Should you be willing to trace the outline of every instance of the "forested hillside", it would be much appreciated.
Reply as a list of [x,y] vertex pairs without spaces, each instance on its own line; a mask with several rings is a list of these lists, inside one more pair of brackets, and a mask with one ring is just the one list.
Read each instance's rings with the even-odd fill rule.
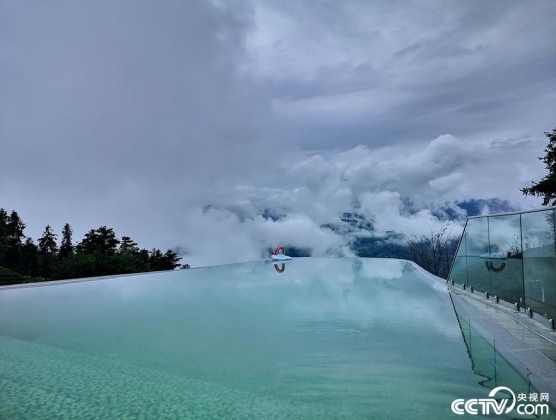
[[118,239],[113,229],[105,226],[90,230],[79,242],[73,243],[73,230],[70,224],[66,223],[58,235],[50,225],[46,226],[42,235],[36,242],[24,232],[26,225],[15,210],[10,213],[0,207],[0,285],[39,281],[155,271],[162,270],[171,270],[179,266],[180,257],[172,250],[168,249],[165,253],[158,249],[149,250],[142,248],[127,235]]

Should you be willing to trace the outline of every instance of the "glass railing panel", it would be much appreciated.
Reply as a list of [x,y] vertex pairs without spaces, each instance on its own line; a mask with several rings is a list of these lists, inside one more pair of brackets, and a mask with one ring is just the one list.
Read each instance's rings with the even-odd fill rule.
[[456,256],[452,268],[450,278],[453,281],[458,284],[468,284],[467,273],[467,256]]
[[466,232],[466,228],[465,226],[458,246],[457,251],[451,266],[449,274],[448,279],[453,281],[458,284],[467,284],[467,263],[466,240],[467,236]]
[[468,218],[456,256],[453,261],[449,278],[458,284],[466,284],[481,292],[488,292],[510,303],[520,302],[522,308],[531,307],[534,312],[549,318],[556,319],[556,209],[549,209],[524,213]]
[[522,214],[524,283],[526,302],[534,311],[549,318],[556,318],[556,252],[554,222],[554,209],[531,213]]
[[458,257],[463,257],[467,256],[467,235],[468,237],[467,230],[467,223],[462,234],[456,255]]
[[491,288],[490,292],[511,303],[518,302],[523,302],[524,297],[523,284],[523,274],[521,236],[520,214],[488,217],[489,227],[489,245],[486,251],[482,256],[485,262],[485,267],[489,270],[491,277]]
[[476,218],[467,220],[466,235],[467,285],[472,286],[477,290],[484,291],[491,291],[491,279],[490,272],[485,264],[484,254],[488,251],[489,246],[488,233],[488,222],[487,218]]

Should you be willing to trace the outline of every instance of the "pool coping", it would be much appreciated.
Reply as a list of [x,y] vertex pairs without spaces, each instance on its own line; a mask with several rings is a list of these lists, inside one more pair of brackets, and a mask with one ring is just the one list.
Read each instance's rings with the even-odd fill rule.
[[[219,264],[215,265],[195,267],[191,267],[187,269],[161,270],[135,273],[118,274],[102,276],[86,277],[70,279],[54,280],[12,284],[0,286],[0,291],[5,290],[24,288],[41,287],[77,283],[107,280],[117,278],[139,276],[166,273],[164,274],[187,272],[191,270],[208,269],[224,267],[252,263],[274,263],[274,261],[267,259],[260,259],[241,262]],[[284,261],[283,263],[290,263],[298,259],[314,258],[337,259],[376,259],[395,260],[412,265],[421,278],[429,283],[429,285],[435,285],[444,284],[445,280],[426,271],[414,262],[409,260],[392,258],[342,257],[297,257],[290,261]]]
[[102,276],[86,277],[70,279],[54,280],[40,281],[7,285],[0,286],[0,291],[4,290],[37,287],[42,287],[58,285],[97,281],[100,281],[117,278],[139,276],[154,274],[159,274],[163,273],[167,274],[172,273],[176,273],[193,270],[214,268],[228,266],[265,261],[263,260],[255,260],[253,261],[248,261],[236,263],[228,263],[208,266],[192,267],[185,269],[162,270],[134,273],[118,274]]

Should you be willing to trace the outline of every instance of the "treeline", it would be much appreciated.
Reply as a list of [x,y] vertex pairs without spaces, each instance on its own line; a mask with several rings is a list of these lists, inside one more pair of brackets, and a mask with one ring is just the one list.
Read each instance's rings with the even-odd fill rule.
[[[127,236],[118,239],[113,229],[104,226],[88,231],[82,240],[74,244],[72,227],[66,222],[59,235],[48,225],[36,243],[32,238],[25,235],[24,230],[26,226],[16,211],[9,213],[0,206],[0,266],[8,269],[22,276],[27,281],[39,281],[64,279],[165,270],[171,270],[179,267],[181,258],[173,251],[169,249],[164,253],[158,249],[140,249],[137,243]],[[21,282],[21,277],[14,275],[10,280],[5,276],[0,278],[4,284]]]

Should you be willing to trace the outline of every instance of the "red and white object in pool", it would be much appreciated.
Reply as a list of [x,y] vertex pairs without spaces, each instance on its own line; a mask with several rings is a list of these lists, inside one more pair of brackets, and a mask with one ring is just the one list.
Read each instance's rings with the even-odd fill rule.
[[286,255],[285,252],[285,248],[281,245],[275,249],[273,256],[272,254],[270,258],[274,261],[289,261],[293,259],[293,258]]

